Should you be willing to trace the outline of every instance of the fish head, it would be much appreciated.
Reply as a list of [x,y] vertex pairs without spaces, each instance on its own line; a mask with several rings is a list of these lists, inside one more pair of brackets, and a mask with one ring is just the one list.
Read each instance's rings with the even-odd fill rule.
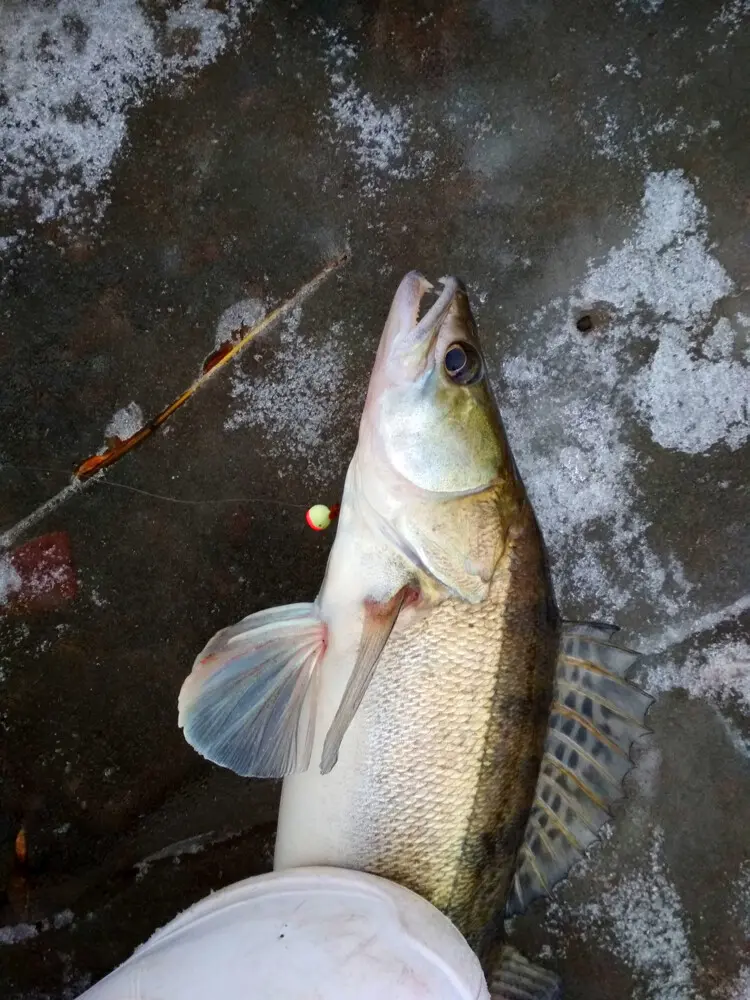
[[406,274],[395,295],[379,345],[360,428],[360,440],[379,475],[394,473],[400,480],[433,494],[466,494],[485,489],[510,469],[512,461],[487,376],[487,368],[465,287],[456,277],[441,278],[442,291],[420,319],[419,314],[424,296],[434,287],[418,272]]

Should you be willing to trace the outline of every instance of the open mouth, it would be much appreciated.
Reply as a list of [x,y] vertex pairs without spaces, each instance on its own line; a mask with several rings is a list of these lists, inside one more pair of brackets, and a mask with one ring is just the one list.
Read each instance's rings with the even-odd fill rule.
[[421,322],[435,303],[438,301],[441,291],[431,284],[421,295],[418,310],[417,319],[417,323]]
[[450,309],[454,298],[461,286],[459,281],[453,277],[443,277],[439,282],[443,288],[439,291],[423,277],[417,302],[411,301],[411,321],[417,320],[416,324],[409,331],[405,343],[401,345],[410,351],[427,348],[428,353]]
[[434,365],[433,350],[442,326],[455,304],[456,297],[463,289],[462,283],[455,277],[443,277],[434,287],[420,272],[412,271],[403,278],[394,297],[385,333],[381,342],[382,348],[399,367],[402,374],[414,379]]

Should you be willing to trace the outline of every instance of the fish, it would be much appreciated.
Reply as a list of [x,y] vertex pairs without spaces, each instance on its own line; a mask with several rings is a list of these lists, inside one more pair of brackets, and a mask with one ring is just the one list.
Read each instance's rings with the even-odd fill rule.
[[615,643],[615,625],[565,622],[557,607],[543,537],[504,430],[465,286],[457,277],[441,278],[439,290],[417,271],[405,275],[393,299],[376,354],[354,453],[347,471],[334,542],[316,600],[257,612],[216,634],[197,657],[179,695],[179,723],[188,742],[205,758],[245,776],[283,778],[274,866],[335,865],[382,875],[419,893],[449,917],[481,959],[492,997],[544,1000],[561,995],[557,975],[528,961],[503,940],[503,921],[552,891],[591,844],[609,818],[631,764],[631,747],[644,735],[651,698],[627,679],[637,654]]

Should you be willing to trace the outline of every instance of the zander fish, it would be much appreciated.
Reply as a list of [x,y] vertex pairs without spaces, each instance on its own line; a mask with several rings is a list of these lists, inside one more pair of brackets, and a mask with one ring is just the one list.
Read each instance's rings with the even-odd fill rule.
[[550,997],[558,995],[557,979],[500,942],[503,916],[519,912],[563,878],[606,821],[629,768],[631,743],[642,735],[650,698],[624,678],[636,655],[613,644],[611,626],[563,624],[557,611],[540,530],[513,460],[492,394],[466,291],[458,279],[444,278],[439,296],[420,319],[421,300],[432,287],[421,274],[409,273],[398,287],[377,353],[354,456],[348,470],[336,534],[322,586],[315,602],[261,611],[216,634],[199,656],[180,693],[179,720],[188,741],[205,757],[242,775],[284,778],[274,867],[323,864],[367,870],[414,889],[448,915],[481,957],[493,997]]

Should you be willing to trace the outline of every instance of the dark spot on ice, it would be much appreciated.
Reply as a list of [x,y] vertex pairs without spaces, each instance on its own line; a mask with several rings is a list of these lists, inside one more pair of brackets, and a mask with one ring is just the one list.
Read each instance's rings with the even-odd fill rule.
[[594,325],[591,315],[585,314],[576,321],[576,326],[579,332],[585,333],[591,331]]

